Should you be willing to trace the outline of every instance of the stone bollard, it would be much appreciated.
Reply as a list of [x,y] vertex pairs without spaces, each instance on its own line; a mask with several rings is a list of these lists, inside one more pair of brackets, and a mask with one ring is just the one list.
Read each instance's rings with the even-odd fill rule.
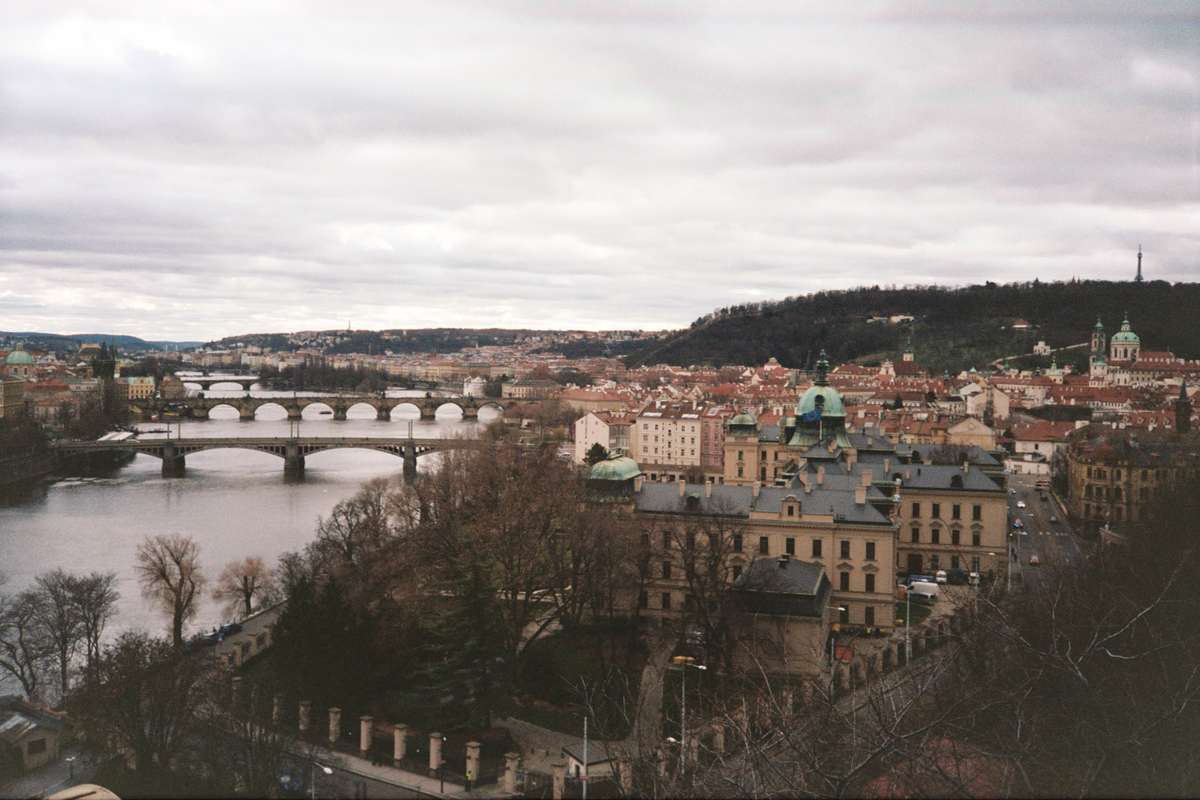
[[311,701],[300,701],[299,706],[299,730],[301,734],[308,732],[310,725],[311,705]]
[[662,749],[660,748],[656,750],[656,758],[658,775],[661,777],[666,777],[668,770],[668,758],[667,753]]
[[781,692],[781,698],[784,714],[789,715],[794,711],[795,697],[794,691],[792,687],[784,687]]
[[341,709],[337,707],[331,707],[328,712],[328,737],[330,744],[336,744],[339,737],[341,716]]
[[429,734],[429,769],[432,775],[436,773],[442,763],[442,735],[438,732],[433,732]]
[[700,738],[697,734],[688,738],[685,755],[689,766],[695,765],[699,760]]
[[853,680],[855,686],[861,686],[865,684],[866,676],[865,666],[862,658],[853,660],[851,667]]
[[633,770],[631,761],[627,758],[623,758],[618,761],[618,775],[622,796],[629,797],[632,795],[633,783]]
[[723,722],[716,722],[712,724],[712,750],[718,755],[723,755],[725,751],[725,730]]
[[552,765],[553,781],[552,800],[564,800],[565,795],[566,763],[559,762]]
[[812,680],[805,680],[801,687],[801,692],[803,701],[806,707],[810,705],[813,701],[815,693],[815,688]]
[[407,726],[403,724],[395,724],[393,730],[393,759],[394,765],[398,767],[406,755],[407,749]]
[[372,749],[373,739],[373,717],[368,715],[364,715],[360,717],[360,740],[359,749],[361,754],[366,757]]
[[517,773],[519,769],[521,755],[516,752],[510,752],[505,754],[505,769],[503,781],[503,788],[505,793],[514,794],[517,792]]
[[912,648],[913,656],[916,657],[923,655],[925,648],[925,637],[919,634],[912,637]]
[[850,671],[848,666],[844,663],[839,663],[836,672],[837,676],[836,685],[838,692],[843,693],[847,692],[849,688]]
[[471,741],[466,744],[466,776],[472,787],[476,785],[478,781],[481,761],[481,746],[479,742],[475,741]]
[[272,723],[275,725],[279,725],[282,718],[282,708],[284,698],[282,694],[275,694],[273,698],[272,717]]

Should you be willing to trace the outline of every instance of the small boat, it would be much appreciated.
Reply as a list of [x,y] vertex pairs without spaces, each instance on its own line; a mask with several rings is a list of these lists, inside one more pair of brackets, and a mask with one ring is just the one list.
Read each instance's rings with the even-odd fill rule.
[[332,411],[328,410],[319,410],[318,413],[320,415],[332,415],[333,413]]

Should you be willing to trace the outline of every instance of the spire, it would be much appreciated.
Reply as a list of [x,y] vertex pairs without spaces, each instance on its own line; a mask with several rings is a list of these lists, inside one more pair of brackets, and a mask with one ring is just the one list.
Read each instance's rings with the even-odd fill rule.
[[1098,315],[1096,323],[1093,330],[1099,331],[1103,331],[1104,329],[1100,316]]
[[826,351],[822,348],[816,366],[816,385],[824,386],[828,384],[827,380],[827,376],[829,368],[829,363]]
[[1140,243],[1137,256],[1137,273],[1135,278],[1135,282],[1139,283],[1143,282],[1142,267],[1142,259],[1143,255]]

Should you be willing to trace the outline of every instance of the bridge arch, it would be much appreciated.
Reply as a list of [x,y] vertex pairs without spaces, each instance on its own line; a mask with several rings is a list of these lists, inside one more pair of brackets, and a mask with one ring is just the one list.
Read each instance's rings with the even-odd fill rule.
[[421,407],[415,402],[404,400],[391,407],[389,412],[392,418],[420,418],[421,414]]
[[348,418],[373,419],[377,417],[378,411],[377,406],[365,401],[360,401],[352,404],[346,408],[346,414]]
[[333,419],[334,409],[333,405],[321,400],[312,400],[299,403],[303,420],[325,421]]
[[[268,400],[257,404],[254,408],[253,414],[255,419],[279,419],[286,418],[288,414],[287,408],[282,401]],[[261,412],[265,409],[278,409],[280,414],[271,413],[262,417]]]
[[[232,400],[229,402],[220,402],[207,408],[207,412],[208,418],[217,419],[237,419],[240,414],[239,409]],[[223,409],[214,416],[213,412],[219,409]]]
[[499,402],[493,401],[483,401],[478,403],[477,407],[480,412],[486,409],[494,411],[499,416],[504,416],[504,407]]
[[439,403],[434,410],[435,416],[447,409],[456,409],[461,416],[466,416],[466,410],[463,405],[453,400],[446,400]]
[[[246,389],[243,382],[232,381],[218,381],[209,383],[205,390],[209,391],[236,391],[245,393]],[[185,381],[185,386],[189,383]],[[194,385],[204,387],[199,384]]]

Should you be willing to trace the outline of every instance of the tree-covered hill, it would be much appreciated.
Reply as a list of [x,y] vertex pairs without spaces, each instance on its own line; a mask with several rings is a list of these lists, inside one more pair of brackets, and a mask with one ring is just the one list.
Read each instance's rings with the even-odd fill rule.
[[[1153,281],[1148,283],[1083,281],[1047,283],[979,284],[963,288],[923,287],[891,288],[869,287],[792,297],[776,302],[725,307],[697,320],[689,328],[657,341],[629,356],[627,364],[758,364],[774,355],[785,367],[809,367],[823,347],[835,361],[899,356],[910,330],[909,322],[868,321],[873,318],[912,315],[911,331],[917,361],[937,372],[983,366],[998,357],[1028,352],[1039,338],[1056,347],[1087,341],[1098,315],[1103,319],[1109,337],[1119,328],[1123,314],[1128,311],[1133,329],[1140,335],[1145,349],[1169,350],[1188,358],[1200,357],[1200,284]],[[1027,320],[1030,330],[1013,329],[1014,320]]]

